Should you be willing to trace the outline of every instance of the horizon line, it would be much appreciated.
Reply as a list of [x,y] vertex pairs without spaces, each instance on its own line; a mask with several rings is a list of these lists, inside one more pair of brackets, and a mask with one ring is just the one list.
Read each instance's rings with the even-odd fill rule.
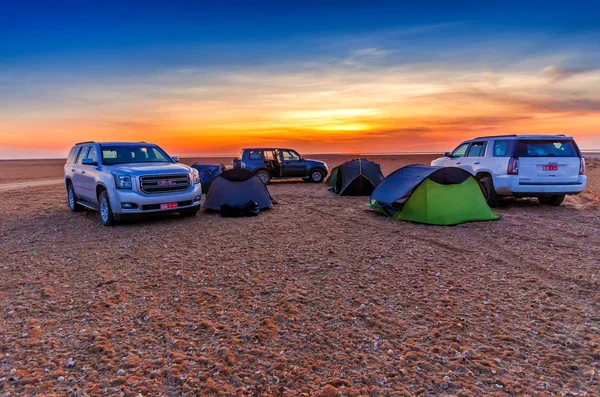
[[[441,151],[409,151],[405,152],[377,152],[361,153],[351,152],[329,153],[307,153],[306,156],[386,156],[395,156],[418,155],[437,155],[435,154],[445,153]],[[198,154],[196,155],[191,155],[179,156],[180,159],[209,158],[213,158],[228,157],[237,158],[237,154],[208,154],[204,155]],[[66,160],[66,157],[47,157],[43,158],[35,157],[26,157],[22,158],[0,158],[0,161],[23,161],[32,160],[36,161],[47,160]],[[586,154],[600,154],[600,148],[596,149],[591,149],[581,150],[581,153]]]

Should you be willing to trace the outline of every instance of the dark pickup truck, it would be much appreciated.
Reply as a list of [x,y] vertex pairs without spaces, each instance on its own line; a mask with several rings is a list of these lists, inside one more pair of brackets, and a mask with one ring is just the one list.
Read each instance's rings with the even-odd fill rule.
[[328,172],[328,168],[326,163],[321,161],[306,159],[294,150],[290,149],[268,148],[247,148],[242,150],[238,158],[233,159],[233,168],[242,168],[247,169],[255,173],[266,185],[272,180],[270,179],[301,178],[308,182],[319,183],[323,182]]

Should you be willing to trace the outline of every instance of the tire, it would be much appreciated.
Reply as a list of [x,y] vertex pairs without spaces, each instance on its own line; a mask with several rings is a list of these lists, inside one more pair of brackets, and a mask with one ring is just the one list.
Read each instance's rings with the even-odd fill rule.
[[481,193],[483,193],[487,203],[491,207],[497,207],[499,203],[499,198],[495,191],[492,177],[488,176],[483,176],[479,180],[483,188]]
[[99,201],[99,214],[101,222],[104,226],[112,226],[116,224],[116,220],[114,215],[112,211],[108,195],[108,193],[104,190],[100,193],[98,203]]
[[200,208],[200,206],[197,206],[197,207],[181,210],[179,211],[179,215],[182,217],[192,217],[196,216]]
[[565,198],[565,195],[553,195],[551,196],[546,196],[538,197],[538,201],[543,205],[560,206],[563,202]]
[[265,170],[258,170],[255,175],[266,185],[270,183],[271,177],[271,175],[269,171]]
[[319,169],[315,169],[311,171],[310,176],[309,178],[311,182],[316,183],[322,183],[325,175],[323,171]]
[[67,186],[67,203],[69,208],[71,212],[82,212],[84,209],[84,207],[77,203],[78,200],[73,187],[72,183],[69,182]]

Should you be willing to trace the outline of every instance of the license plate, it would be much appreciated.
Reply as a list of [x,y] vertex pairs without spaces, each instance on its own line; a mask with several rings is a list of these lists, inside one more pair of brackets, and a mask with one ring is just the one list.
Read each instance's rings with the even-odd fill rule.
[[558,165],[554,164],[549,164],[547,165],[543,165],[542,167],[543,171],[558,171]]
[[160,207],[161,210],[173,209],[178,207],[177,203],[167,203],[165,204],[161,204]]

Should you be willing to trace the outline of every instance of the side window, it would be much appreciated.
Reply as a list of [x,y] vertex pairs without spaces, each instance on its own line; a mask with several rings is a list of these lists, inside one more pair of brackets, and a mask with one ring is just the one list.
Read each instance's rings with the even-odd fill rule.
[[91,146],[88,153],[87,158],[91,159],[93,162],[98,163],[98,157],[96,147],[92,146]]
[[476,143],[472,143],[467,153],[467,157],[483,157],[485,153],[486,143],[484,142],[474,142]]
[[494,143],[494,147],[493,156],[496,157],[510,157],[510,145],[511,141],[505,140],[496,140]]
[[269,150],[264,152],[265,158],[266,160],[273,161],[275,160],[275,156],[273,151],[272,151]]
[[69,164],[73,164],[76,159],[80,147],[76,146],[71,149],[68,155],[68,157],[66,163]]
[[248,156],[249,159],[252,160],[261,160],[264,158],[261,150],[250,150]]
[[86,146],[82,147],[78,157],[76,161],[77,164],[81,164],[83,159],[88,157],[87,156],[90,148],[89,146]]
[[293,151],[289,151],[285,150],[287,151],[282,151],[284,161],[296,161],[300,160],[300,156],[295,152]]
[[466,152],[468,147],[469,147],[469,143],[464,143],[466,144],[462,144],[455,149],[452,153],[452,157],[462,157],[464,156]]

